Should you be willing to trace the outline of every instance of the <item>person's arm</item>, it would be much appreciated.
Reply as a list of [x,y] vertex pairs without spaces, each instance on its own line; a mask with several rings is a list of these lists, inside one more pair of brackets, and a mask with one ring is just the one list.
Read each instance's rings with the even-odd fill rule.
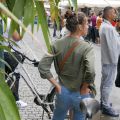
[[51,57],[46,55],[40,60],[39,64],[38,69],[42,78],[44,79],[48,79],[56,88],[56,92],[60,93],[61,91],[61,87],[57,82],[53,76],[50,70],[52,62],[53,62],[53,57]]
[[94,61],[95,59],[94,55],[94,51],[92,47],[91,47],[86,51],[85,55],[84,66],[85,64],[84,78],[83,77],[84,80],[81,87],[80,92],[81,94],[85,94],[90,93],[89,85],[92,83],[94,83],[95,75]]

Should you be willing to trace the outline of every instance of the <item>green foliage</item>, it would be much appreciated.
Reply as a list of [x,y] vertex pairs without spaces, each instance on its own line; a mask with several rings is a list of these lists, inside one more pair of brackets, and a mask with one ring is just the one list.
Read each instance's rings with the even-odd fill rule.
[[[46,15],[43,2],[41,1],[36,1],[35,3],[37,12],[38,14],[38,19],[40,20],[38,20],[41,26],[42,31],[44,36],[46,45],[49,53],[50,51],[51,53],[51,48],[49,39],[49,35],[50,35],[47,23]],[[42,13],[42,14],[41,15],[41,13]]]
[[0,106],[0,120],[5,120],[5,116],[1,105]]
[[[13,8],[12,13],[19,19],[21,19],[23,16],[24,12],[24,8],[26,1],[27,0],[16,0]],[[14,31],[17,30],[18,32],[19,27],[17,23],[16,22],[12,20],[11,23],[11,25],[9,33],[10,37],[11,37]]]
[[70,0],[71,2],[71,3],[75,9],[75,12],[77,12],[78,8],[77,4],[77,0]]
[[26,1],[27,0],[16,0],[15,4],[13,8],[12,13],[19,19],[23,16],[24,12],[24,8]]
[[9,10],[12,11],[16,0],[6,0],[6,3]]
[[0,73],[0,97],[1,95],[0,102],[0,117],[1,119],[0,120],[20,120],[19,112],[18,111],[18,107],[17,109],[16,104],[12,93],[11,92],[11,91],[8,86],[5,82],[4,78],[4,74]]
[[55,3],[54,0],[49,0],[50,6],[51,19],[52,21],[56,21],[58,30],[59,29],[59,25],[60,23],[59,18],[60,14],[59,16],[59,11],[58,6],[59,0],[55,0]]
[[[7,62],[4,61],[4,58],[3,60],[1,55],[0,60],[0,65],[1,63],[0,68],[0,97],[1,95],[0,100],[0,120],[20,120],[19,112],[15,102],[13,94],[12,95],[11,91],[8,86],[5,82],[5,76],[4,65],[6,65],[10,68],[8,69],[11,69]],[[5,50],[9,52],[11,54],[12,54],[10,48],[8,48],[8,47],[1,44],[0,45],[0,53],[1,53]],[[5,39],[0,35],[0,43],[4,42],[4,43],[8,41]]]
[[[34,4],[33,0],[26,0],[26,2],[24,8],[24,12],[23,23],[26,27],[30,24],[32,24],[33,27],[35,26],[33,26],[34,22],[34,18],[35,14]],[[29,11],[29,12],[28,13],[28,11]],[[33,30],[32,31],[33,33]],[[32,28],[32,29],[33,29],[33,28]]]

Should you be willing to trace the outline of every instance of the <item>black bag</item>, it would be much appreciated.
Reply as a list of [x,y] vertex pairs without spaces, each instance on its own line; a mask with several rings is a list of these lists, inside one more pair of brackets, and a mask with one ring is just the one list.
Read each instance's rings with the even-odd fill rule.
[[120,56],[119,56],[117,68],[117,76],[115,81],[115,85],[116,87],[120,87]]

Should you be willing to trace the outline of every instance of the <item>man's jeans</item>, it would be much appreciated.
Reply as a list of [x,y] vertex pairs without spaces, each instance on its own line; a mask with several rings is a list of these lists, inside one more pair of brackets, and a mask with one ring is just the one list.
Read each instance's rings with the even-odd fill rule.
[[101,93],[101,100],[102,106],[103,104],[105,108],[106,106],[106,108],[110,106],[109,103],[109,98],[112,88],[113,84],[115,80],[116,73],[117,67],[117,65],[111,64],[105,64],[103,65],[102,66],[102,77],[100,89]]
[[82,99],[87,97],[91,97],[90,96],[89,94],[85,95],[80,95],[79,90],[78,92],[74,92],[69,90],[63,86],[62,85],[61,93],[56,95],[57,96],[56,101],[54,112],[53,119],[51,120],[64,120],[68,111],[68,110],[72,109],[74,114],[73,116],[73,120],[85,120],[85,115],[82,113],[81,113],[79,105],[81,100]]

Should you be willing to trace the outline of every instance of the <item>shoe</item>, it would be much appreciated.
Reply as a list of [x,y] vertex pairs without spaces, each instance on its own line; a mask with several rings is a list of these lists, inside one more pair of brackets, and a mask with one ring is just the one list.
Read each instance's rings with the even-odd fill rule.
[[16,103],[18,107],[19,108],[23,108],[27,106],[27,103],[26,103],[21,100],[17,101],[16,102]]
[[53,33],[53,37],[56,37],[55,33],[54,35]]
[[[102,110],[102,106],[104,109],[104,104],[103,106],[101,102],[100,106],[100,110]],[[111,103],[109,103],[109,106],[112,107],[114,105]]]
[[112,117],[119,117],[119,114],[111,107],[107,107],[109,108],[102,107],[101,111],[102,109],[102,114],[108,115]]

